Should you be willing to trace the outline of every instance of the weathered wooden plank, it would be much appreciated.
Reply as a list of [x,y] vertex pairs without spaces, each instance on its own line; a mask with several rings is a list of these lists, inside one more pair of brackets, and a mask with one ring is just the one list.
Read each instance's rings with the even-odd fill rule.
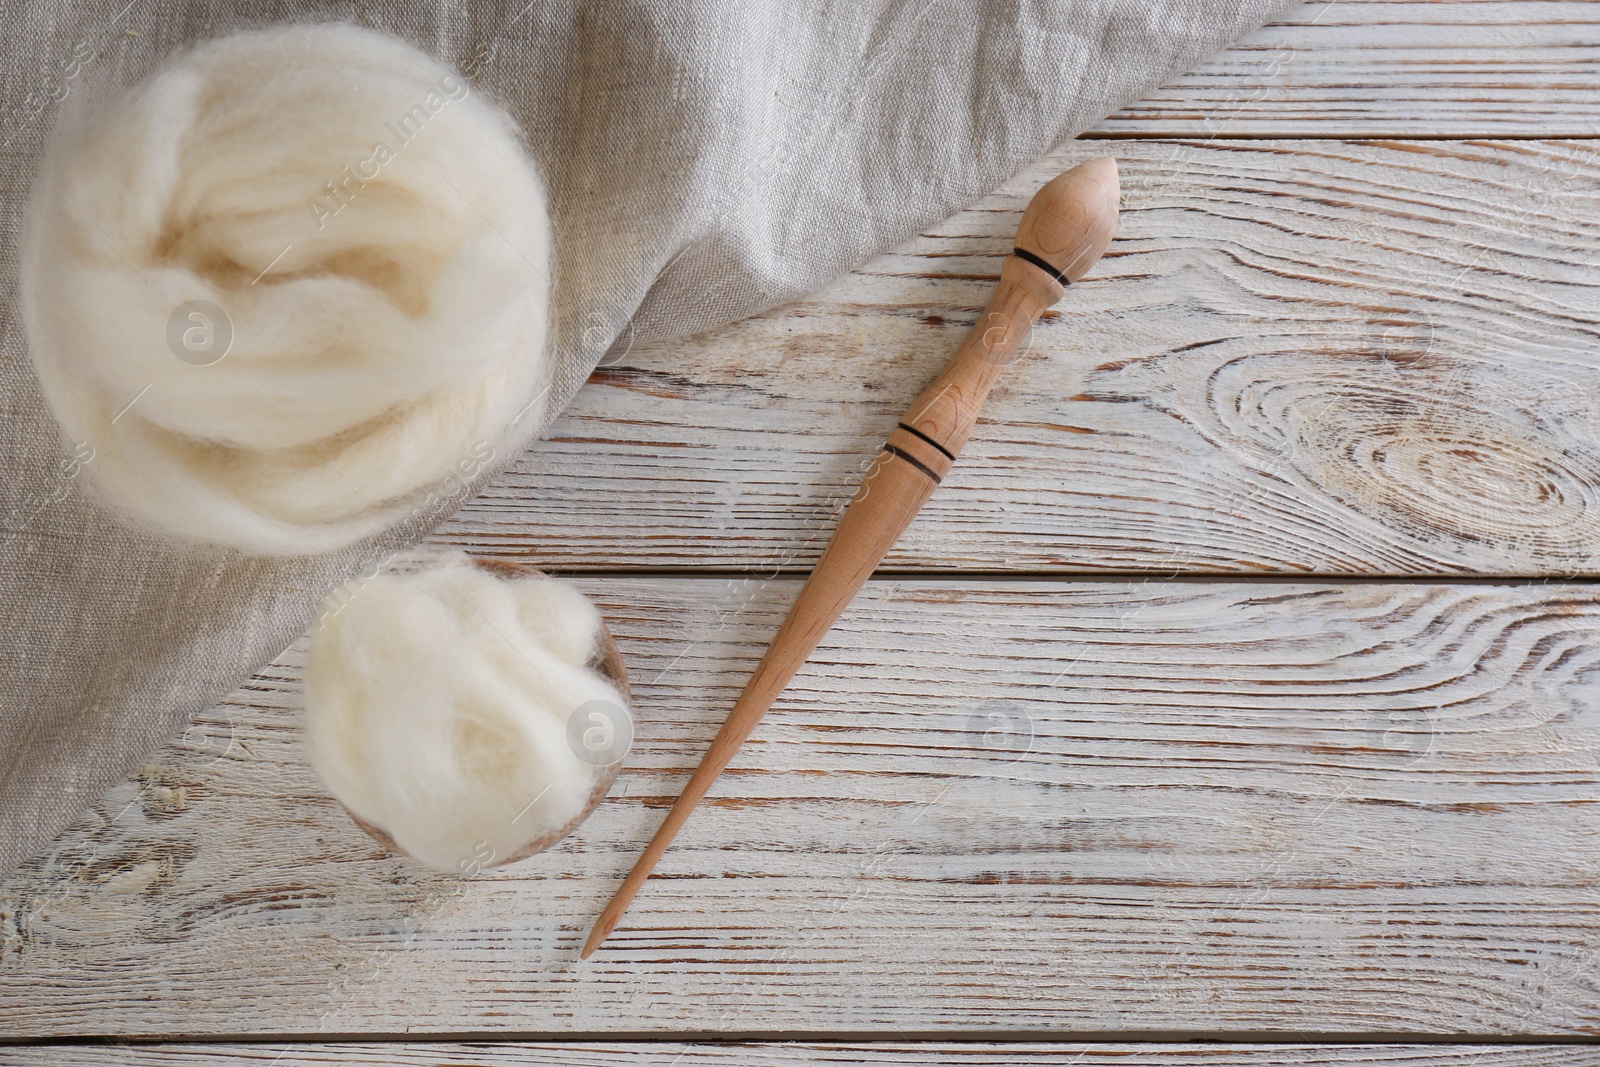
[[[1023,571],[1286,572],[1407,575],[1478,573],[1565,576],[1600,573],[1600,143],[1194,141],[1121,143],[1126,209],[1112,252],[1037,331],[1030,352],[1003,378],[965,455],[887,562],[889,568]],[[800,303],[703,336],[619,350],[543,441],[443,530],[440,538],[562,569],[713,566],[764,572],[808,567],[827,540],[837,513],[898,416],[953,351],[987,297],[1028,195],[1048,176],[1106,147],[1079,142],[983,203]]]
[[434,875],[386,855],[327,800],[303,764],[297,734],[299,650],[229,700],[0,892],[0,1036],[479,1033],[628,1035],[665,1031],[749,1033],[1239,1031],[1593,1034],[1600,1003],[1600,587],[1589,585],[984,581],[895,580],[872,583],[718,785],[605,950],[586,964],[575,957],[587,925],[643,844],[771,636],[795,583],[621,577],[584,581],[605,607],[638,684],[638,739],[614,794],[574,836],[545,856],[466,881]]
[[1345,136],[1480,136],[1587,137],[1600,133],[1600,4],[1587,0],[1545,0],[1541,2],[1311,0],[1109,119],[1095,131],[1102,135]]
[[800,1065],[850,1065],[854,1067],[918,1067],[935,1064],[968,1067],[1012,1067],[1019,1064],[1041,1067],[1343,1067],[1349,1065],[1392,1067],[1595,1067],[1600,1064],[1600,1050],[1576,1046],[1420,1045],[1261,1045],[1160,1043],[1055,1044],[982,1042],[750,1043],[689,1044],[666,1042],[580,1044],[491,1042],[163,1045],[100,1047],[70,1046],[0,1049],[0,1064],[35,1067],[206,1067],[224,1063],[264,1064],[273,1067],[506,1067],[720,1067],[796,1067]]

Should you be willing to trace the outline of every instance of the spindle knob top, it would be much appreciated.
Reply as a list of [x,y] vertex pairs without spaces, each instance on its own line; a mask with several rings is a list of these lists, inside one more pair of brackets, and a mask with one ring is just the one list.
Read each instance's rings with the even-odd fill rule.
[[1023,215],[1016,235],[1016,247],[1042,259],[1069,281],[1075,282],[1085,274],[1108,248],[1116,226],[1120,200],[1119,174],[1115,158],[1107,155],[1081,164],[1047,182],[1033,197]]

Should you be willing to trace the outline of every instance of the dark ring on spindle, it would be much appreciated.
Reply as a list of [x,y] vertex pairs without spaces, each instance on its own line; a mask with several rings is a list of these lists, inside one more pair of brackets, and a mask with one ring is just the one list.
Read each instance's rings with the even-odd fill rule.
[[905,461],[928,476],[937,484],[942,482],[941,476],[913,456],[893,445],[886,444],[882,447],[884,451]]
[[1034,265],[1048,274],[1064,287],[1070,285],[1071,281],[1064,272],[1060,271],[1041,257],[1021,247],[1013,247],[1012,254]]
[[921,439],[944,455],[954,463],[956,456],[937,441],[927,434],[914,427],[901,422],[897,424],[899,428]]

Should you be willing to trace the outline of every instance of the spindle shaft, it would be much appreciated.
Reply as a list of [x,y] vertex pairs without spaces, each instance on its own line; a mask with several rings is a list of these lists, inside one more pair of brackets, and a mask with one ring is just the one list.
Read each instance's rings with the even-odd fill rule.
[[854,495],[830,541],[708,751],[645,850],[595,924],[580,954],[587,959],[613,930],[668,846],[741,746],[947,474],[977,422],[981,407],[1002,371],[1014,359],[1037,318],[1102,256],[1114,231],[1120,196],[1117,169],[1112,156],[1084,163],[1050,181],[1032,198],[1020,222],[1014,252],[1003,261],[999,283],[976,323],[944,369],[908,409]]

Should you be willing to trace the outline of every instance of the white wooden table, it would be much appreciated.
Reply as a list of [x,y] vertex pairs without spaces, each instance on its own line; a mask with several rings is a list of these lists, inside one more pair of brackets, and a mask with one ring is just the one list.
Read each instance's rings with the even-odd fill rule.
[[[637,682],[638,741],[610,800],[554,852],[468,882],[437,876],[383,853],[325,797],[303,761],[297,734],[302,647],[228,698],[0,891],[0,1063],[40,1065],[261,1064],[1197,1064],[1596,1065],[1600,1032],[1600,212],[1600,2],[1316,2],[1112,119],[999,194],[802,302],[707,335],[637,349],[597,375],[545,441],[437,538],[573,575],[605,608]],[[991,287],[1026,195],[1050,173],[1109,149],[1122,159],[1126,209],[1112,254],[1035,333],[1031,352],[1002,382],[966,455],[901,546],[747,746],[599,956],[578,962],[581,937],[702,752],[887,428],[958,342]]]

